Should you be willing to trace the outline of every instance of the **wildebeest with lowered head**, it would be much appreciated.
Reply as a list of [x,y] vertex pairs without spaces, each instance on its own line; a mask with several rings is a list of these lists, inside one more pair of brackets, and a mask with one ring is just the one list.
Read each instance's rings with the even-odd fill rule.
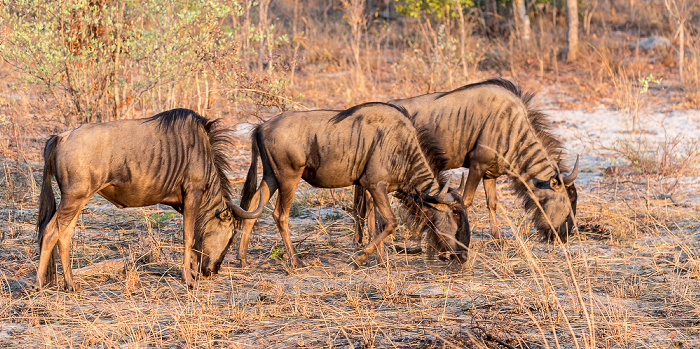
[[[239,256],[242,264],[247,266],[247,247],[253,224],[272,195],[279,189],[278,201],[273,214],[293,266],[299,268],[302,264],[295,252],[288,230],[288,216],[296,187],[302,178],[312,186],[324,188],[336,188],[359,184],[368,189],[382,219],[382,231],[355,259],[355,265],[361,265],[375,249],[381,249],[381,241],[395,230],[398,223],[391,209],[388,193],[396,191],[402,193],[403,200],[417,207],[432,223],[430,232],[445,237],[443,248],[457,252],[457,258],[464,258],[469,242],[469,228],[465,209],[460,196],[454,191],[448,192],[448,182],[440,187],[438,176],[447,160],[431,133],[414,129],[402,108],[382,103],[367,103],[342,111],[325,110],[283,113],[255,128],[252,137],[252,158],[240,205],[249,210],[252,202],[258,202],[258,206],[250,212],[231,204],[234,216],[241,218]],[[257,159],[259,153],[263,168],[263,178],[257,191]],[[382,252],[377,250],[378,262],[382,262]]]
[[[188,286],[194,287],[196,275],[200,268],[204,276],[217,273],[234,232],[233,220],[226,205],[230,198],[230,188],[226,173],[228,166],[224,152],[230,143],[227,129],[215,127],[218,122],[208,120],[187,109],[175,109],[144,119],[115,121],[99,124],[88,124],[52,137],[47,141],[44,152],[45,163],[38,221],[40,257],[36,280],[38,288],[45,286],[47,277],[52,278],[56,266],[51,254],[57,244],[63,268],[66,289],[74,290],[69,252],[72,234],[81,209],[96,192],[119,208],[166,204],[184,215],[184,252],[182,278]],[[51,181],[52,174],[56,178],[61,194],[60,204],[56,207]]]
[[[577,193],[573,182],[578,172],[578,159],[570,175],[561,173],[570,171],[563,160],[561,142],[550,131],[551,125],[546,115],[532,108],[531,103],[534,93],[524,93],[510,81],[502,79],[491,79],[483,82],[467,85],[449,92],[437,92],[410,98],[393,100],[388,103],[405,107],[415,128],[426,128],[436,134],[448,158],[447,169],[466,167],[469,171],[462,193],[465,205],[470,207],[479,181],[483,180],[490,216],[491,233],[494,237],[501,238],[496,220],[496,178],[504,174],[510,175],[515,193],[523,199],[526,209],[533,211],[533,221],[541,234],[551,240],[556,239],[552,226],[564,243],[574,226],[573,218],[576,211]],[[361,205],[362,188],[356,188],[355,206]],[[361,227],[358,223],[356,227],[356,241],[361,242]],[[530,196],[529,191],[533,191],[536,201]],[[365,211],[361,206],[355,210]]]

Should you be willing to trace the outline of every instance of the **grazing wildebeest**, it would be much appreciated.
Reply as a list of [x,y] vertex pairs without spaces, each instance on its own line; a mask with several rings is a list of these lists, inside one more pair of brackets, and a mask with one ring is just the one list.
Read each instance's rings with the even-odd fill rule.
[[[40,259],[36,279],[37,286],[41,289],[55,274],[54,247],[58,245],[67,290],[74,290],[69,252],[72,234],[81,209],[96,192],[119,208],[147,206],[161,203],[171,206],[184,216],[184,252],[182,278],[188,286],[193,287],[199,267],[205,276],[217,273],[234,232],[233,220],[226,203],[230,201],[230,185],[226,176],[229,166],[224,153],[230,143],[228,130],[214,127],[218,122],[208,120],[187,109],[175,109],[144,119],[115,121],[99,124],[88,124],[52,137],[47,141],[44,152],[45,163],[38,221]],[[56,207],[51,181],[52,174],[56,178],[61,194],[60,204]]]
[[[574,182],[578,172],[578,159],[571,173],[567,175],[560,173],[569,171],[563,160],[561,142],[550,131],[551,125],[546,115],[532,108],[530,104],[534,94],[524,93],[510,81],[502,79],[491,79],[483,82],[467,85],[449,92],[432,93],[410,98],[393,100],[388,103],[405,108],[416,128],[425,128],[437,135],[441,147],[445,149],[448,160],[447,169],[463,167],[468,168],[469,172],[461,193],[466,207],[471,205],[479,181],[483,180],[490,217],[490,226],[493,237],[501,239],[496,218],[496,178],[506,173],[512,180],[512,186],[516,194],[522,198],[526,209],[533,212],[533,221],[540,234],[552,241],[556,238],[552,226],[564,243],[574,226],[573,218],[576,211],[577,194]],[[371,206],[364,207],[363,188],[355,187],[355,201],[356,211],[362,217]],[[362,220],[357,219],[355,241],[362,243]],[[369,223],[370,236],[374,234],[373,223]],[[534,194],[536,201],[529,195],[530,190]]]
[[[397,191],[402,194],[402,199],[428,217],[431,232],[444,242],[440,248],[454,252],[456,257],[464,260],[469,242],[469,228],[465,208],[457,191],[448,191],[449,184],[438,185],[438,176],[447,160],[430,132],[414,129],[403,108],[381,103],[367,103],[342,111],[325,110],[283,113],[255,128],[252,137],[252,158],[242,195],[241,206],[249,211],[251,203],[258,200],[258,206],[251,212],[232,204],[233,215],[242,219],[237,228],[241,233],[239,256],[242,265],[247,265],[247,247],[253,224],[272,195],[279,189],[278,201],[273,214],[293,266],[298,267],[303,265],[296,254],[289,234],[288,217],[296,188],[301,178],[313,186],[324,188],[337,188],[359,184],[368,189],[382,219],[382,231],[354,260],[359,267],[376,248],[378,261],[383,264],[381,241],[394,231],[398,223],[391,209],[388,193]],[[263,178],[257,191],[257,159],[259,153],[263,168]]]

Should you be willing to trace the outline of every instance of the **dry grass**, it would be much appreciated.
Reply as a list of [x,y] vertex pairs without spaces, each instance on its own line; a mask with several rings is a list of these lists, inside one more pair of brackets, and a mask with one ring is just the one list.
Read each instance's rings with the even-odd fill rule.
[[501,188],[501,217],[507,238],[501,246],[490,239],[483,196],[478,196],[470,217],[474,234],[468,263],[462,267],[418,256],[391,254],[388,268],[377,267],[372,257],[367,267],[354,272],[346,266],[352,252],[352,219],[342,210],[351,204],[350,189],[330,191],[301,187],[297,197],[305,211],[291,221],[297,248],[309,267],[290,271],[287,261],[273,258],[270,248],[280,239],[269,214],[262,219],[251,244],[252,269],[240,269],[230,253],[219,276],[203,281],[196,290],[185,290],[178,276],[181,255],[180,216],[171,217],[160,208],[118,210],[100,198],[93,199],[80,217],[73,244],[73,268],[78,268],[104,260],[127,257],[129,262],[123,271],[77,278],[78,292],[69,295],[53,287],[36,293],[30,290],[36,265],[34,222],[37,207],[28,174],[38,178],[40,166],[26,168],[16,162],[5,162],[2,186],[2,259],[0,282],[0,345],[139,347],[147,346],[170,347],[411,347],[497,347],[496,339],[514,347],[530,348],[657,347],[700,345],[700,259],[696,253],[700,246],[700,216],[695,207],[648,197],[645,185],[611,179],[581,187],[579,214],[582,231],[566,247],[540,243],[530,228],[527,215],[519,209],[507,187]]

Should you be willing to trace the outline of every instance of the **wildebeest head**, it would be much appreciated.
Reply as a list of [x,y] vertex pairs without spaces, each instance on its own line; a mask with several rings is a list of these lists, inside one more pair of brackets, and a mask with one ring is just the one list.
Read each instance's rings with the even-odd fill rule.
[[427,229],[427,243],[432,251],[437,251],[440,255],[452,259],[456,259],[461,263],[466,261],[468,249],[470,242],[470,230],[466,210],[460,193],[462,188],[456,190],[449,188],[449,180],[443,187],[438,195],[432,196],[425,193],[418,195],[409,195],[400,193],[397,195],[412,214],[411,216]]
[[230,211],[226,208],[212,210],[204,213],[197,219],[197,226],[202,233],[197,237],[195,237],[195,260],[199,262],[199,266],[193,265],[193,270],[199,270],[203,276],[207,277],[218,273],[224,258],[229,247],[233,240],[234,232],[234,220]]
[[525,204],[530,209],[534,210],[533,221],[539,233],[550,241],[556,240],[555,232],[551,230],[553,226],[556,230],[556,234],[562,242],[566,242],[570,233],[574,227],[574,216],[576,212],[577,194],[574,182],[578,173],[578,156],[574,168],[570,174],[561,174],[557,173],[547,180],[542,180],[535,178],[532,181],[533,185],[532,189],[535,197],[539,203],[540,209],[534,201],[531,200]]

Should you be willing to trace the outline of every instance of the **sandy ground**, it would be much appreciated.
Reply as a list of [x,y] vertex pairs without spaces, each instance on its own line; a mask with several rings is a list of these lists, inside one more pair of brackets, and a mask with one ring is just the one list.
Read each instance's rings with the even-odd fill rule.
[[[637,174],[609,147],[630,137],[654,144],[679,133],[688,140],[700,137],[700,110],[646,113],[638,126],[644,133],[626,134],[628,118],[618,112],[603,110],[548,111],[571,154],[581,154],[578,215],[581,229],[566,246],[541,243],[504,179],[499,179],[500,225],[507,239],[502,245],[491,240],[482,189],[469,213],[473,233],[469,261],[461,266],[416,255],[390,253],[388,266],[377,266],[374,256],[359,270],[350,269],[347,262],[356,251],[352,245],[351,190],[315,190],[303,184],[298,190],[291,222],[292,236],[307,268],[291,270],[280,249],[282,245],[268,209],[256,228],[249,254],[253,267],[240,268],[231,250],[219,275],[201,282],[199,288],[187,291],[180,282],[181,217],[164,206],[119,210],[99,197],[93,198],[82,213],[73,239],[73,269],[126,257],[126,266],[76,280],[80,291],[68,294],[54,287],[38,292],[31,290],[37,259],[35,246],[36,192],[42,164],[2,159],[0,226],[3,236],[0,257],[0,346],[13,347],[209,347],[274,348],[307,347],[359,348],[380,347],[419,348],[463,347],[572,348],[643,347],[647,348],[700,347],[700,215],[698,211],[700,176],[682,175],[672,188],[667,180]],[[249,158],[246,124],[237,126],[241,142],[232,152],[236,164],[232,178],[243,179]],[[420,245],[420,235],[401,224],[390,244]],[[604,174],[611,166],[621,167],[611,177]]]

